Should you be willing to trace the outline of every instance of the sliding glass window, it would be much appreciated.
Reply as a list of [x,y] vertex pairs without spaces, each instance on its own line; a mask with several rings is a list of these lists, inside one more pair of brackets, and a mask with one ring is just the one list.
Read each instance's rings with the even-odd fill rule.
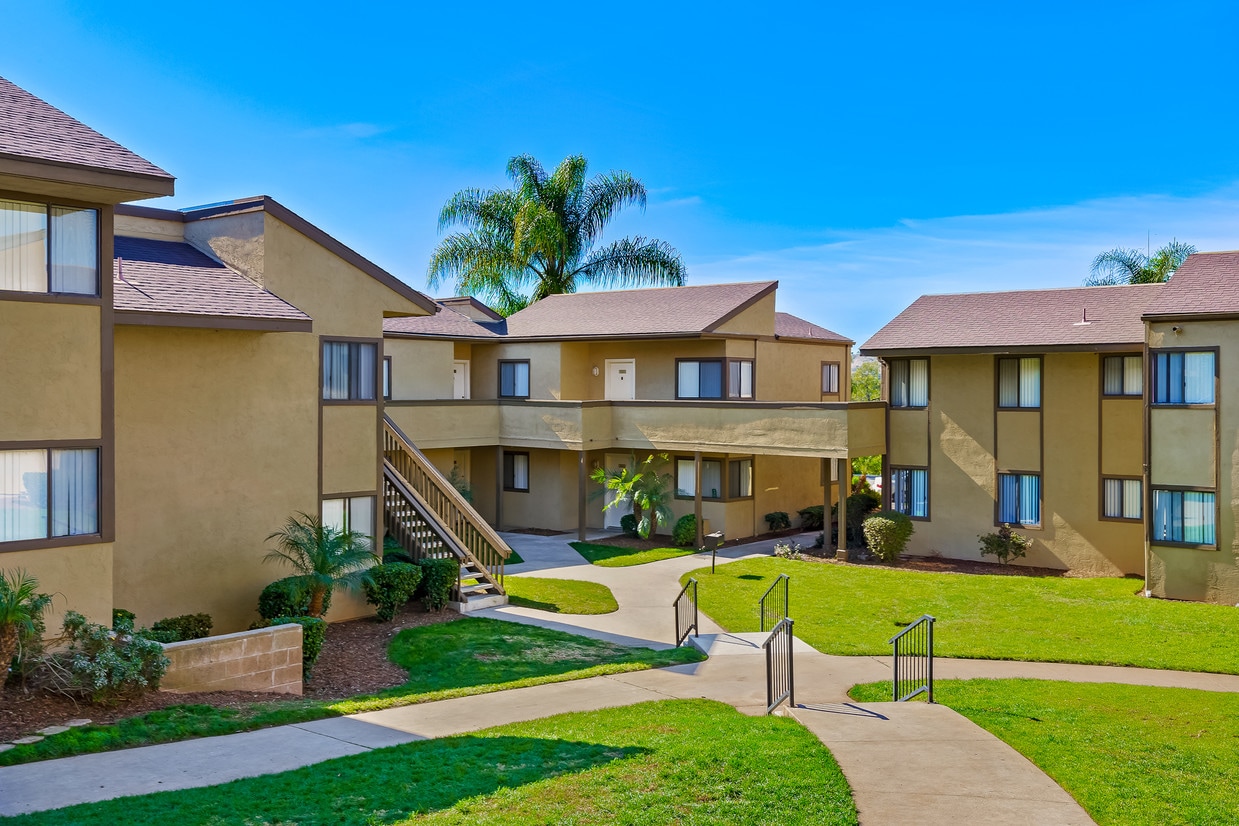
[[356,342],[323,341],[323,400],[374,401],[376,397],[377,369],[377,345],[373,343]]
[[905,408],[923,408],[928,406],[929,359],[896,359],[889,362],[890,389],[890,403],[892,407]]
[[1216,545],[1215,492],[1153,489],[1153,513],[1151,523],[1153,541],[1160,541],[1199,545]]
[[998,478],[998,522],[1002,524],[1032,526],[1039,526],[1041,521],[1040,508],[1041,504],[1040,475],[1034,474],[999,473]]
[[4,200],[0,200],[0,290],[54,294],[99,295],[98,210]]
[[915,518],[928,518],[928,497],[927,470],[922,468],[894,468],[891,473],[891,503],[894,510]]
[[1037,357],[1029,358],[1003,358],[998,360],[998,407],[1003,408],[1039,408],[1041,404],[1041,359]]
[[1153,352],[1153,383],[1152,404],[1214,404],[1215,353],[1211,351],[1195,352]]
[[39,449],[0,451],[0,542],[99,534],[99,448],[74,448],[70,449]]

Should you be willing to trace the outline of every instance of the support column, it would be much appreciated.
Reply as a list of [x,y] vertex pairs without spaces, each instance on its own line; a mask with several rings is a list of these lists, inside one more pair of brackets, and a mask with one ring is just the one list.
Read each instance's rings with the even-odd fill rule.
[[496,465],[495,472],[495,529],[499,531],[503,530],[503,499],[504,453],[502,445],[497,445],[495,456]]
[[882,486],[881,497],[883,510],[891,510],[891,474],[888,454],[882,454],[880,458],[881,460],[881,476]]
[[582,542],[586,541],[587,523],[587,478],[588,480],[586,454],[583,449],[579,454],[578,479],[579,494],[578,501],[578,540]]
[[695,485],[694,512],[696,524],[696,548],[700,549],[704,545],[703,534],[702,493],[702,456],[700,451],[695,451],[694,456],[695,472]]
[[839,527],[836,558],[841,561],[847,561],[848,557],[847,546],[847,521],[846,502],[850,489],[850,474],[849,460],[846,458],[837,460],[838,464],[838,521]]
[[833,471],[834,459],[822,458],[822,473],[824,492],[823,529],[823,550],[824,554],[831,547],[830,540],[831,516],[831,498],[833,482]]

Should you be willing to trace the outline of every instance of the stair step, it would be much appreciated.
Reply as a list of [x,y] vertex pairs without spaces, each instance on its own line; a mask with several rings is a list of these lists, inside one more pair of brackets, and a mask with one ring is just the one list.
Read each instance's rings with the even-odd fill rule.
[[466,596],[475,594],[479,594],[498,591],[498,587],[491,583],[481,583],[474,585],[462,585],[460,589],[461,593]]

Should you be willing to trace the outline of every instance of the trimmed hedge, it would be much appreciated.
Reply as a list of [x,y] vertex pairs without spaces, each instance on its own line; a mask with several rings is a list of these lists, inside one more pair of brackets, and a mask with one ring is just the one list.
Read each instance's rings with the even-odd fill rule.
[[[213,625],[212,617],[206,613],[197,613],[162,619],[154,623],[151,627],[151,631],[162,636],[157,638],[162,642],[173,642],[205,638],[209,636]],[[161,637],[166,634],[175,638],[166,640]]]
[[457,559],[441,559],[427,558],[419,561],[422,577],[415,596],[420,598],[427,611],[439,611],[450,601],[451,590],[458,580],[460,565]]
[[[271,620],[277,617],[308,615],[311,596],[309,588],[302,577],[293,576],[277,580],[264,588],[258,600],[258,613],[265,619]],[[324,616],[330,606],[332,593],[329,589],[324,595],[323,606]]]
[[321,652],[325,638],[327,625],[326,621],[320,618],[307,616],[283,616],[270,619],[269,625],[298,624],[303,627],[303,679],[308,679],[313,668]]
[[631,514],[626,514],[621,517],[620,524],[621,530],[624,535],[631,537],[638,537],[638,521],[635,515]]
[[697,526],[695,514],[687,514],[679,518],[674,527],[672,532],[673,544],[680,547],[686,547],[693,546],[696,540]]
[[788,529],[791,527],[789,515],[785,512],[779,511],[767,513],[764,518],[772,532]]
[[363,583],[363,589],[367,602],[376,606],[376,616],[383,621],[391,621],[399,609],[413,597],[423,576],[422,567],[404,562],[394,561],[375,566],[368,570],[369,580]]
[[824,505],[815,505],[799,510],[798,514],[801,518],[801,527],[803,531],[821,530],[823,527],[823,519]]
[[914,526],[908,515],[895,511],[881,511],[865,520],[863,524],[864,535],[871,552],[880,559],[887,562],[896,562],[904,550],[914,531]]

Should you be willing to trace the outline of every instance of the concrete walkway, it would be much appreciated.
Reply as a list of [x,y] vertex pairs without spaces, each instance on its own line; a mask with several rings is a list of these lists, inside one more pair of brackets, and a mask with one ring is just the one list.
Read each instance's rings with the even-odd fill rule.
[[[711,656],[703,663],[518,689],[417,705],[253,732],[0,768],[0,816],[157,791],[212,785],[238,778],[277,773],[333,758],[420,739],[453,735],[572,711],[588,711],[652,700],[698,698],[716,699],[751,715],[765,713],[766,691],[761,635],[724,633],[703,616],[699,643]],[[1091,823],[1081,808],[1041,771],[1006,745],[949,708],[921,704],[851,703],[845,693],[854,684],[890,679],[890,658],[826,656],[798,640],[794,650],[798,707],[789,712],[832,750],[851,786],[864,824],[915,822],[924,824]],[[484,616],[545,626],[629,644],[668,648],[672,641],[672,600],[679,591],[679,575],[709,562],[708,553],[627,568],[589,566],[567,543],[574,537],[539,537],[509,533],[506,537],[526,561],[510,573],[595,581],[611,586],[621,607],[616,613],[595,617],[559,616],[507,606],[478,613]],[[938,659],[934,666],[939,679],[1011,677],[1185,687],[1239,693],[1239,676],[1061,664]],[[725,549],[719,560],[771,552],[769,543]]]

